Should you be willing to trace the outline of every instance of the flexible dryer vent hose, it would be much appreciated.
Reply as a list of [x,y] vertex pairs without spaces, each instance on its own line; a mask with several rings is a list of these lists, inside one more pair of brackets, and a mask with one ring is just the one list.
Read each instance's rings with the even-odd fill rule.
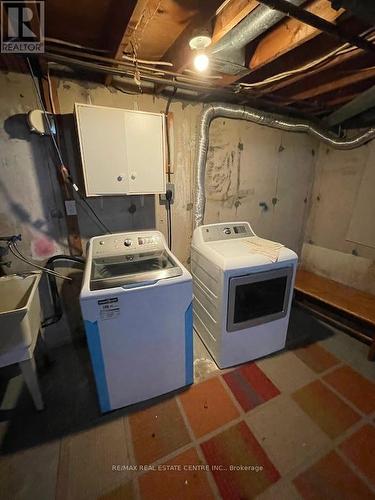
[[209,142],[209,133],[210,125],[213,119],[220,117],[250,121],[257,124],[292,132],[303,132],[317,138],[333,148],[344,150],[354,149],[362,145],[375,138],[375,129],[371,128],[366,132],[351,138],[342,138],[337,136],[331,132],[323,129],[308,121],[284,116],[236,105],[220,104],[211,104],[205,107],[200,118],[197,137],[196,182],[196,190],[194,212],[194,226],[197,227],[203,224],[206,198],[205,193],[205,174],[207,157]]

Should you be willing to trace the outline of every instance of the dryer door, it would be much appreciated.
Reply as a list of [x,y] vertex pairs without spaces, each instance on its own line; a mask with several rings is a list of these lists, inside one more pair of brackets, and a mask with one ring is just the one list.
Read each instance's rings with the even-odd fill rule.
[[231,278],[229,282],[229,292],[227,326],[227,331],[231,332],[268,322],[284,317],[287,314],[290,295],[293,272],[293,267],[287,267],[275,270],[251,274],[244,276]]

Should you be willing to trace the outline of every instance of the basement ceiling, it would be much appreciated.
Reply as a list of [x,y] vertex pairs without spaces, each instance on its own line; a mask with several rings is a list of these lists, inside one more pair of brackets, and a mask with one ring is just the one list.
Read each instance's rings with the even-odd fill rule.
[[[212,34],[212,49],[249,15],[264,7],[263,3],[278,9],[289,4],[284,0],[261,1],[249,0],[144,0],[78,0],[71,2],[48,0],[46,4],[46,20],[47,54],[39,58],[42,67],[44,59],[71,66],[65,57],[85,62],[87,71],[99,71],[101,79],[108,85],[112,84],[114,76],[105,72],[126,69],[127,73],[124,85],[132,83],[141,89],[144,81],[152,81],[154,93],[167,93],[185,83],[186,88],[197,85],[190,93],[203,100],[219,99],[253,105],[257,102],[293,113],[300,112],[316,118],[323,118],[356,99],[375,85],[375,17],[373,0],[313,0],[301,2],[297,14],[305,15],[306,11],[329,23],[322,26],[330,30],[332,26],[336,33],[328,33],[311,25],[310,18],[303,22],[295,17],[294,11],[246,45],[242,61],[233,63],[237,74],[226,72],[228,54],[213,54],[210,72],[206,76],[193,73],[192,54],[188,44],[190,38],[197,30],[206,29]],[[3,56],[1,62],[3,69],[22,69],[22,63],[14,56]],[[360,108],[362,113],[374,107],[374,100],[368,100]],[[148,63],[127,61],[128,66],[124,66],[123,54]],[[150,66],[151,61],[164,61],[173,65]],[[344,114],[338,118],[342,123],[356,114],[352,110],[348,117]],[[368,41],[367,47],[358,48],[358,39]],[[76,62],[72,67],[85,70]],[[108,59],[118,59],[118,65]],[[344,43],[348,39],[355,39],[350,43]],[[94,62],[99,68],[91,67]]]

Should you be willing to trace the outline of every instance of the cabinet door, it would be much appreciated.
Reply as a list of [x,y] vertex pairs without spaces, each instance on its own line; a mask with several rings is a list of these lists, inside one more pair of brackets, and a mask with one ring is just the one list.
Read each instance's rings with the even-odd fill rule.
[[160,114],[138,112],[132,111],[125,111],[125,141],[127,145],[127,165],[129,166],[128,175],[129,194],[137,194],[160,193],[165,192],[165,167],[164,163],[165,159],[164,128],[164,116]]
[[113,108],[76,104],[76,114],[86,191],[86,196],[107,195],[116,195],[125,194],[129,191],[126,136],[125,129],[125,119],[124,110]]

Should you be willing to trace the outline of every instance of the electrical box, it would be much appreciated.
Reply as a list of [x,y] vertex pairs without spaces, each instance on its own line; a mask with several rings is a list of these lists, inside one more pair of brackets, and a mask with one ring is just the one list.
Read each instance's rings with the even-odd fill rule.
[[136,111],[75,103],[75,111],[82,161],[86,195],[91,196],[151,194],[165,193],[165,152],[166,148],[165,135],[165,114]]

